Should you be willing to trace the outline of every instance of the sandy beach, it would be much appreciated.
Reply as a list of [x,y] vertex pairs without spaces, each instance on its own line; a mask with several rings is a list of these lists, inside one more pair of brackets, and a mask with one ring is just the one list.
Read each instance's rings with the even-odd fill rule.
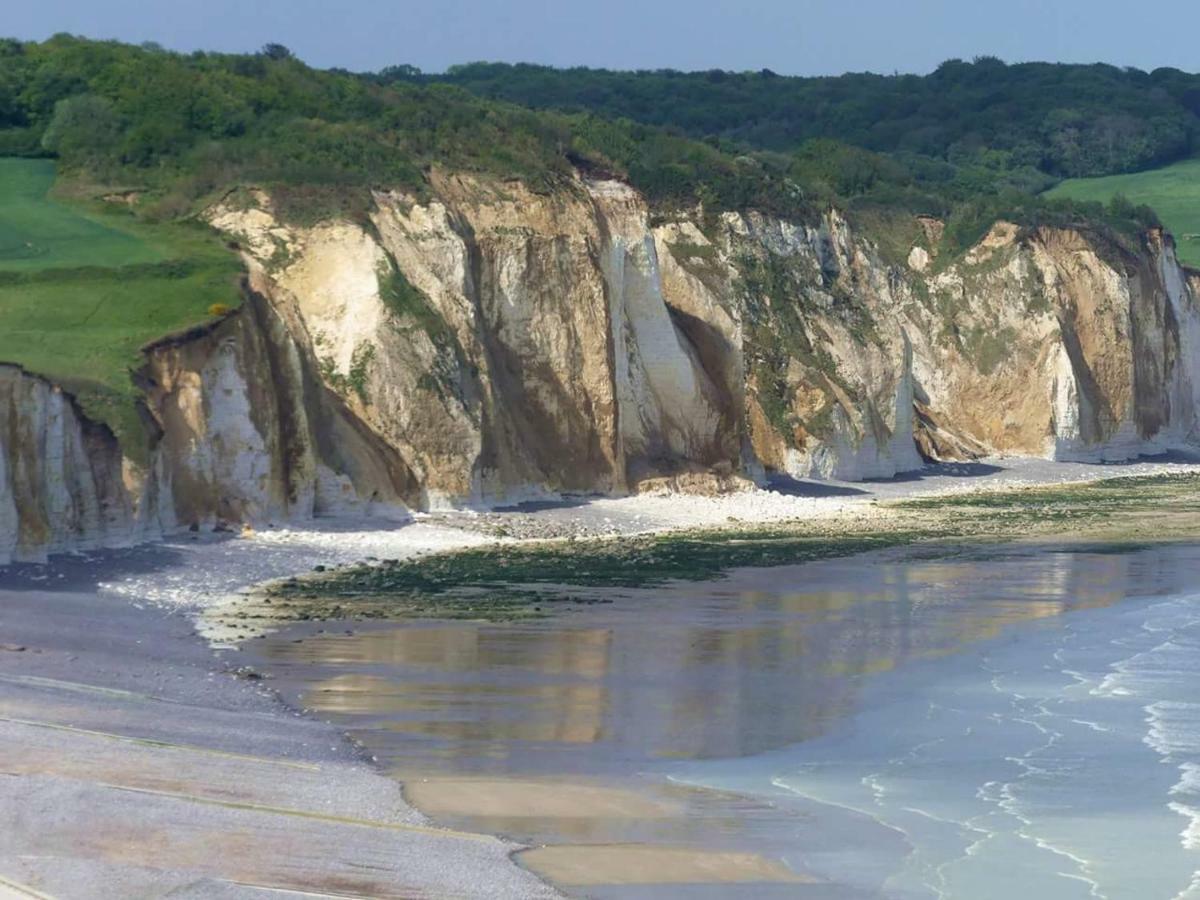
[[440,896],[537,897],[556,893],[529,870],[563,886],[636,883],[793,882],[802,876],[769,859],[737,850],[698,857],[687,850],[598,842],[587,848],[525,848],[513,842],[431,824],[461,816],[481,819],[562,814],[565,807],[609,810],[618,818],[672,817],[679,811],[668,802],[603,786],[557,790],[532,782],[448,778],[404,785],[382,773],[333,725],[289,710],[235,649],[254,634],[214,626],[212,613],[258,583],[326,568],[527,538],[577,538],[740,523],[871,515],[878,500],[1138,475],[1200,471],[1200,465],[1156,461],[1114,466],[1000,460],[932,468],[918,478],[870,484],[786,484],[779,489],[711,497],[651,496],[602,499],[507,511],[438,513],[398,524],[328,521],[232,535],[182,534],[150,546],[59,557],[46,566],[14,566],[0,571],[0,895],[68,897],[143,896],[268,897],[291,891],[321,896]]

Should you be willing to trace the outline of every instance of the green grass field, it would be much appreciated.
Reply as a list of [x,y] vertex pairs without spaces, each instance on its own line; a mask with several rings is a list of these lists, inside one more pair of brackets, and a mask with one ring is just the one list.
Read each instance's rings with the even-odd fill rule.
[[64,204],[46,195],[54,179],[53,164],[43,160],[0,159],[0,362],[17,363],[60,384],[75,395],[90,416],[111,425],[131,457],[140,459],[146,443],[136,408],[138,393],[130,373],[140,365],[139,349],[150,340],[207,321],[212,304],[238,306],[238,262],[214,232],[201,225],[169,224],[151,225],[138,221],[131,212]]
[[115,219],[109,222],[48,198],[55,178],[54,163],[48,160],[0,158],[0,271],[33,271],[53,267],[109,266],[160,261],[165,258],[162,249],[117,226]]
[[1200,269],[1200,159],[1192,159],[1158,169],[1130,174],[1097,178],[1067,180],[1051,190],[1046,196],[1106,203],[1118,194],[1123,194],[1133,203],[1150,205],[1157,213],[1168,230],[1175,236],[1181,262]]

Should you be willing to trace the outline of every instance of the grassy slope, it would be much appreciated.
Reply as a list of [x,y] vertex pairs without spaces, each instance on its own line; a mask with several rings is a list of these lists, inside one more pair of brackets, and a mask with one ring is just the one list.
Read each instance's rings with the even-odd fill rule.
[[0,361],[17,363],[70,389],[92,417],[110,424],[127,450],[136,459],[145,445],[136,409],[137,392],[129,375],[139,364],[139,348],[152,339],[206,321],[211,304],[238,305],[237,262],[212,232],[200,226],[141,224],[131,213],[67,206],[46,195],[54,177],[53,164],[42,160],[0,159],[0,322]]
[[48,160],[0,158],[0,254],[0,271],[35,271],[40,269],[158,262],[164,258],[161,250],[108,222],[87,215],[47,197],[55,179],[54,164]]
[[1192,159],[1161,168],[1137,173],[1096,178],[1074,179],[1063,182],[1048,193],[1048,197],[1063,197],[1076,200],[1107,202],[1120,193],[1133,202],[1151,206],[1159,215],[1167,229],[1176,236],[1180,261],[1200,269],[1200,159]]

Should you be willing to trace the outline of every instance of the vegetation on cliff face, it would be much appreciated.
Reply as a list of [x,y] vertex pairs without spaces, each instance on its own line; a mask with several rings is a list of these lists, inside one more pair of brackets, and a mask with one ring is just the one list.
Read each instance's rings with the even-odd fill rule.
[[[946,217],[952,252],[972,245],[998,217],[1028,225],[1104,221],[1124,232],[1157,224],[1155,213],[1171,208],[1173,199],[1137,182],[1115,190],[1102,183],[1038,195],[1061,179],[1111,175],[1158,167],[1200,152],[1200,76],[1165,67],[1149,73],[1115,66],[1032,63],[1009,65],[987,56],[971,62],[949,60],[929,75],[886,76],[864,73],[818,78],[783,77],[771,72],[620,71],[481,63],[453,67],[443,75],[424,75],[404,65],[379,73],[375,79],[385,83],[453,84],[482,96],[538,108],[637,122],[697,138],[729,153],[751,154],[780,169],[812,199],[859,208],[860,218],[872,219],[881,208]],[[1167,227],[1186,228],[1188,220],[1175,215]],[[1133,203],[1110,203],[1122,191]]]

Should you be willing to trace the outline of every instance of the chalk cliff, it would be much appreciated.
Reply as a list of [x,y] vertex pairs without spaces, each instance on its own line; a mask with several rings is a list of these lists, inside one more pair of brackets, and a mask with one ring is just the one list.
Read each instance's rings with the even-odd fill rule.
[[940,252],[940,223],[923,220],[901,258],[833,209],[811,222],[787,222],[757,214],[662,215],[626,184],[580,178],[547,193],[517,183],[435,171],[426,196],[376,191],[367,218],[303,225],[284,220],[262,191],[238,191],[208,211],[209,222],[240,245],[248,268],[243,307],[206,327],[147,346],[139,375],[150,446],[135,464],[104,425],[88,421],[65,393],[35,375],[0,365],[0,559],[37,559],[66,548],[131,543],[172,529],[278,521],[334,513],[401,515],[406,509],[500,502],[570,493],[734,489],[775,474],[860,479],[917,469],[923,459],[1019,453],[1057,459],[1119,459],[1196,444],[1200,434],[1200,279],[1179,267],[1170,238],[1155,231],[1134,246],[1081,230],[1025,230],[1001,221],[967,254],[949,260]]

